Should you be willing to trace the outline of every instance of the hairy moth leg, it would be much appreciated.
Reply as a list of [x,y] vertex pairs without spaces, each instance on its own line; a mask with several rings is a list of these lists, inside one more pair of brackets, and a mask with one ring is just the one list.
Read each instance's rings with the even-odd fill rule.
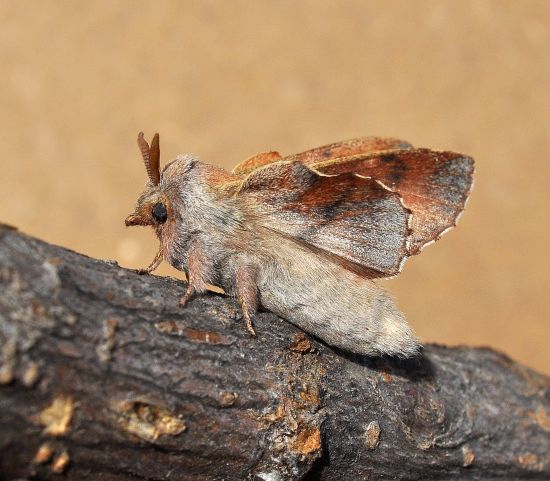
[[149,274],[151,273],[158,268],[163,259],[163,252],[162,248],[159,248],[159,250],[150,265],[145,269],[138,269],[137,272],[140,275]]
[[257,311],[259,302],[258,295],[258,290],[256,284],[255,277],[251,269],[246,266],[239,266],[236,271],[236,293],[237,299],[241,307],[247,330],[251,336],[256,336],[252,322],[252,317]]
[[179,303],[182,307],[186,305],[189,300],[196,294],[201,294],[207,291],[207,285],[210,274],[212,268],[202,250],[198,247],[197,243],[193,243],[189,251],[188,258],[188,271],[187,269],[188,285],[187,290],[183,297],[181,298]]

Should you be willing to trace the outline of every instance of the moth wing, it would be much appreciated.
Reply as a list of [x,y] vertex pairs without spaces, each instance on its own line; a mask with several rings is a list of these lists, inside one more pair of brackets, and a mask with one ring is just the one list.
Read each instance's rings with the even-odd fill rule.
[[337,142],[308,150],[304,152],[285,157],[284,161],[299,161],[307,165],[311,165],[328,160],[355,155],[366,154],[374,152],[399,149],[401,150],[413,148],[411,144],[405,141],[393,138],[384,138],[383,137],[361,137],[343,141]]
[[472,158],[453,152],[442,152],[419,148],[378,152],[365,155],[356,155],[313,164],[312,168],[324,174],[335,175],[353,173],[374,178],[393,191],[400,194],[406,207],[412,211],[412,235],[408,251],[409,255],[418,254],[424,246],[439,239],[446,231],[455,226],[460,214],[463,210],[473,183],[474,162]]
[[255,154],[243,161],[233,168],[232,174],[239,175],[245,175],[255,170],[256,169],[271,163],[279,161],[283,158],[281,156],[278,152],[272,151]]
[[390,276],[399,272],[407,253],[410,211],[403,205],[399,194],[392,192],[375,180],[350,173],[332,176],[323,175],[298,161],[281,161],[255,170],[241,184],[236,196],[253,210],[263,226],[295,240],[338,262],[346,268],[370,277]]
[[252,156],[243,161],[233,168],[232,174],[244,176],[263,166],[283,160],[288,161],[299,161],[308,165],[331,159],[379,151],[395,149],[403,149],[412,148],[412,145],[405,141],[393,138],[371,137],[356,138],[325,145],[283,158],[278,152],[272,151],[259,153]]

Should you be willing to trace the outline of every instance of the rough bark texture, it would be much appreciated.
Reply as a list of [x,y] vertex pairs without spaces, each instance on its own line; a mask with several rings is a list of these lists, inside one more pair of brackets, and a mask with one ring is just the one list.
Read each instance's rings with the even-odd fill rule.
[[422,358],[410,362],[363,358],[336,351],[302,334],[297,328],[269,313],[261,313],[254,322],[258,338],[248,336],[233,300],[214,294],[195,299],[184,310],[177,305],[185,285],[172,279],[146,276],[36,240],[4,226],[0,228],[0,479],[155,480],[307,480],[550,479],[550,380],[489,349],[425,347]]

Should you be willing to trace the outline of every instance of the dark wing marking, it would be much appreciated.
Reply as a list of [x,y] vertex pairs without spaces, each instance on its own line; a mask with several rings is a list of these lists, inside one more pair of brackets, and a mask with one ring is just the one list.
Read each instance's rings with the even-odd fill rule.
[[472,185],[474,165],[473,159],[458,153],[433,151],[428,149],[408,149],[373,153],[368,155],[357,155],[314,164],[311,167],[325,174],[333,175],[353,173],[374,178],[390,189],[400,194],[404,203],[412,212],[412,237],[408,251],[410,255],[418,254],[424,246],[440,238],[442,234],[455,225],[468,197]]
[[398,194],[390,191],[375,180],[349,173],[333,176],[322,175],[297,161],[291,162],[277,162],[256,170],[245,179],[236,195],[253,209],[264,226],[296,239],[341,260],[342,265],[357,272],[361,270],[371,276],[388,276],[398,273],[407,254],[410,211],[404,207]]

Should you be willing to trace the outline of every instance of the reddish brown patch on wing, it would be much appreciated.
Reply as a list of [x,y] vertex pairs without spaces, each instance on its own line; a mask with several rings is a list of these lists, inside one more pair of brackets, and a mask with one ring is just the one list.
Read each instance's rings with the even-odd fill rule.
[[357,155],[314,164],[313,168],[325,174],[334,175],[352,172],[364,176],[368,176],[380,181],[391,190],[400,194],[405,204],[412,212],[412,235],[409,251],[410,255],[418,254],[424,245],[439,238],[446,230],[454,226],[463,209],[472,185],[474,163],[472,158],[457,153],[432,151],[428,149],[408,149],[373,153],[368,155]]
[[231,183],[239,180],[239,177],[230,173],[223,169],[211,166],[207,166],[204,171],[204,179],[207,181],[208,185],[219,187],[220,186],[224,186]]
[[339,142],[337,142],[319,147],[297,154],[285,157],[283,160],[288,161],[299,161],[308,165],[328,160],[355,155],[371,153],[376,151],[380,151],[412,148],[412,145],[405,141],[392,138],[368,137],[361,137]]
[[331,258],[338,258],[341,265],[350,266],[350,270],[359,271],[368,276],[393,275],[399,272],[401,264],[407,253],[408,223],[410,211],[403,206],[399,195],[387,189],[373,179],[360,177],[350,172],[335,176],[321,175],[300,162],[278,162],[255,171],[246,179],[237,194],[255,210],[264,226],[327,254]]
[[274,151],[264,152],[256,154],[250,157],[243,161],[233,168],[232,174],[239,175],[245,175],[260,167],[264,166],[271,163],[279,161],[282,157],[279,153]]
[[311,149],[301,153],[283,157],[277,152],[273,151],[258,153],[248,158],[240,163],[232,169],[232,174],[243,176],[249,174],[259,168],[281,160],[288,161],[299,161],[307,165],[333,159],[355,155],[371,153],[376,151],[380,151],[412,148],[412,145],[405,141],[393,138],[367,137],[362,137],[338,142]]

